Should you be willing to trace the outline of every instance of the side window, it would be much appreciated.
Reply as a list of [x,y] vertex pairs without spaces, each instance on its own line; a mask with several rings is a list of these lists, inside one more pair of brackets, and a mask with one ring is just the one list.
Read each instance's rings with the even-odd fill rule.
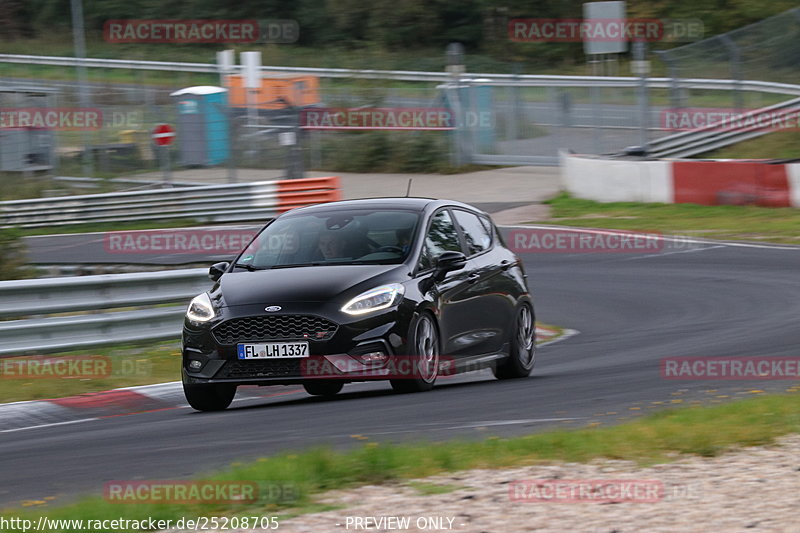
[[478,216],[466,211],[458,210],[454,210],[455,218],[464,234],[468,250],[468,255],[472,255],[477,254],[486,250],[491,246],[492,239],[491,234],[487,229],[484,222]]
[[442,211],[433,217],[427,234],[425,240],[420,261],[420,270],[425,270],[433,267],[435,258],[446,251],[462,251],[459,241],[457,231],[450,216],[447,211]]

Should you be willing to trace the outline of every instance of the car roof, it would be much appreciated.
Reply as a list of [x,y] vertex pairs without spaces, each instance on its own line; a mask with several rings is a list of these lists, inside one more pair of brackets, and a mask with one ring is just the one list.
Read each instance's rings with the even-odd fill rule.
[[432,211],[441,207],[460,207],[482,213],[483,211],[471,205],[451,200],[416,197],[383,197],[379,198],[368,198],[338,201],[296,208],[286,212],[294,214],[322,211],[345,209],[382,208],[396,208],[422,212],[427,211]]

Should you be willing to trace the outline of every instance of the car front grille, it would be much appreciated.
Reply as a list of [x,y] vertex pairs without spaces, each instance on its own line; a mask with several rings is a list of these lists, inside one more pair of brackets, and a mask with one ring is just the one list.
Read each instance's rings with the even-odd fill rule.
[[284,359],[282,360],[246,361],[228,361],[217,374],[215,378],[240,378],[281,377],[297,377],[301,376],[301,359]]
[[220,324],[213,329],[214,338],[221,344],[234,344],[243,342],[297,340],[328,340],[333,336],[338,328],[337,324],[323,318],[307,315],[270,315],[239,318],[231,319]]

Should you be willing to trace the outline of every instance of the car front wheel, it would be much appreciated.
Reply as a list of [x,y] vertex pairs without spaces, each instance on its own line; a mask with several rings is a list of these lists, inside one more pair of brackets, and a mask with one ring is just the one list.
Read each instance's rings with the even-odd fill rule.
[[332,381],[310,381],[302,384],[307,393],[314,396],[333,396],[342,390],[344,384],[342,382]]
[[192,408],[198,411],[218,411],[226,409],[231,403],[236,393],[236,386],[225,384],[188,384],[184,382],[183,387],[184,393],[187,401]]
[[406,393],[428,391],[432,389],[438,374],[439,365],[440,343],[438,330],[433,316],[427,313],[423,313],[416,322],[410,344],[413,351],[412,356],[414,367],[410,376],[403,376],[399,378],[390,380],[392,388],[397,392]]
[[530,304],[526,302],[519,307],[515,319],[513,335],[510,345],[509,357],[493,369],[495,377],[499,379],[506,379],[528,377],[535,363],[535,324],[533,310]]

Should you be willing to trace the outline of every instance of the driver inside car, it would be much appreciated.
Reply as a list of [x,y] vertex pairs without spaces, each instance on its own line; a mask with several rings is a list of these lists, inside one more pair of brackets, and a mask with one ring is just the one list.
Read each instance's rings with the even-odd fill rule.
[[346,257],[345,254],[346,240],[344,236],[338,233],[332,232],[326,232],[319,235],[318,248],[323,258],[327,260],[332,259],[340,259]]

